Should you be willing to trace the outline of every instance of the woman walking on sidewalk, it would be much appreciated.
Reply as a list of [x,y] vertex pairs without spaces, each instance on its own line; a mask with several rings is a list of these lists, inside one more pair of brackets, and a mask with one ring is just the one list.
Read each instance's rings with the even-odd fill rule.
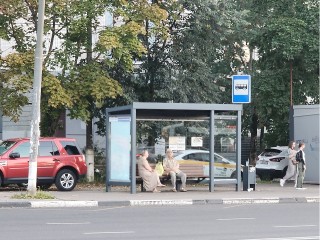
[[287,171],[286,170],[286,175],[281,179],[280,180],[280,186],[283,187],[287,179],[294,179],[295,183],[294,187],[296,187],[297,181],[297,167],[296,154],[295,145],[295,141],[291,141],[289,142],[288,155],[289,157]]

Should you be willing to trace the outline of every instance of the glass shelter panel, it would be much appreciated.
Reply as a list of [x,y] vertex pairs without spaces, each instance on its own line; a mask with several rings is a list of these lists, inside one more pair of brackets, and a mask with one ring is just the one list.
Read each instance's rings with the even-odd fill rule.
[[[178,160],[180,164],[193,164],[202,166],[204,175],[209,177],[210,161],[210,124],[209,120],[190,120],[184,121],[151,121],[143,120],[137,121],[137,154],[143,149],[149,149],[149,162],[154,163],[162,161],[165,156],[165,152],[167,148],[171,148],[174,153],[174,158]],[[237,177],[236,170],[236,116],[221,116],[217,115],[215,118],[214,140],[215,138],[214,151],[214,178],[224,178],[229,179]]]
[[122,116],[120,117],[109,117],[110,127],[110,177],[109,181],[130,182],[130,162],[131,140],[130,126],[131,118]]
[[236,116],[216,115],[215,118],[215,127],[214,131],[215,135],[215,147],[214,145],[215,153],[215,158],[214,162],[215,168],[215,176],[225,178],[236,178],[236,164],[237,160],[236,155],[236,141],[237,143],[236,134],[236,128],[237,120]]
[[[198,121],[194,121],[190,120],[186,121],[155,121],[141,120],[137,122],[137,153],[141,152],[142,149],[148,149],[151,156],[153,156],[157,160],[162,158],[165,156],[165,152],[167,148],[172,149],[175,154],[185,152],[191,150],[200,150],[208,152],[210,140],[209,131],[209,120]],[[209,155],[205,157],[208,161]]]

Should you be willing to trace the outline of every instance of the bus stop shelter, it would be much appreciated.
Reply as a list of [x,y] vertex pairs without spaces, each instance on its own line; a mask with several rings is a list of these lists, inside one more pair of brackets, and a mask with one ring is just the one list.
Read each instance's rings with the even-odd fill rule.
[[[132,194],[136,193],[136,157],[137,151],[136,147],[137,143],[137,121],[209,121],[209,191],[213,193],[215,184],[235,184],[237,192],[241,183],[241,120],[242,104],[209,104],[187,103],[165,103],[143,102],[135,102],[130,105],[111,108],[106,110],[106,192],[111,191],[111,186],[129,186]],[[226,115],[232,115],[236,119],[235,128],[236,139],[235,146],[236,164],[237,176],[233,179],[214,179],[214,167],[215,119]]]

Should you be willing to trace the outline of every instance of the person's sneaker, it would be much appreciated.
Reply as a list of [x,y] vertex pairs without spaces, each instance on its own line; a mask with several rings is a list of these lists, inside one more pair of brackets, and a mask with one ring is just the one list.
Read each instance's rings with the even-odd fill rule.
[[283,187],[284,186],[285,180],[281,179],[280,180],[280,186]]
[[187,192],[188,191],[184,188],[180,188],[182,189],[179,191],[183,192]]
[[307,188],[298,187],[300,188],[295,188],[298,190],[305,190]]
[[176,192],[178,191],[174,188],[173,187],[172,192]]

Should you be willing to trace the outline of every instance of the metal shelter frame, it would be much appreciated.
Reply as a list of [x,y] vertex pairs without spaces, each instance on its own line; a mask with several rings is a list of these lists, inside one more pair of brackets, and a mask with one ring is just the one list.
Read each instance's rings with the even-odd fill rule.
[[[134,102],[130,105],[111,108],[106,110],[106,190],[107,192],[111,191],[111,185],[123,185],[130,186],[132,195],[136,193],[136,121],[143,120],[155,121],[166,120],[170,121],[203,120],[210,120],[210,125],[209,129],[210,135],[210,146],[209,150],[210,154],[209,173],[209,191],[214,192],[214,183],[225,184],[236,184],[236,191],[239,191],[239,187],[241,183],[241,120],[242,104],[208,104],[186,103],[165,103],[143,102]],[[236,112],[236,119],[236,165],[237,175],[236,179],[214,179],[214,120],[217,113],[228,113],[230,112]],[[110,122],[109,118],[115,116],[129,116],[131,117],[130,126],[131,143],[130,160],[130,181],[128,182],[116,181],[110,180],[110,167],[112,163],[111,156],[110,144],[112,140],[111,135]]]

